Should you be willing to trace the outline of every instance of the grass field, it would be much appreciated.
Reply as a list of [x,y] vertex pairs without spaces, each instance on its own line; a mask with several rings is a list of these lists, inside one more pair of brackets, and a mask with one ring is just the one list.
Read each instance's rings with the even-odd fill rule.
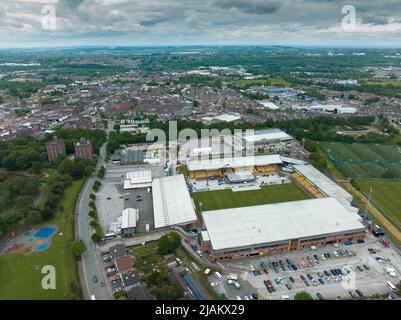
[[320,144],[329,160],[331,160],[339,171],[347,178],[381,178],[386,169],[390,167],[394,167],[401,171],[401,149],[398,145],[370,144],[348,144],[336,142],[324,142]]
[[302,190],[292,183],[288,184],[284,184],[267,186],[262,186],[260,190],[243,191],[235,192],[231,190],[224,190],[200,192],[196,192],[192,194],[194,200],[199,213],[200,211],[200,207],[199,203],[202,203],[202,211],[214,210],[248,206],[284,202],[309,199],[309,196]]
[[370,192],[370,188],[372,188],[372,202],[378,209],[384,213],[387,218],[393,222],[396,226],[401,227],[401,180],[397,180],[393,181],[389,180],[357,180],[356,185],[364,194],[368,196]]
[[[63,209],[62,212],[58,212],[55,218],[45,224],[54,224],[58,226],[60,231],[63,235],[55,234],[52,239],[52,244],[49,249],[43,252],[35,252],[28,255],[22,253],[5,256],[0,257],[0,299],[79,299],[81,296],[81,292],[77,270],[77,265],[71,251],[71,247],[74,236],[74,227],[73,222],[76,200],[83,184],[82,180],[74,182],[66,191],[65,195],[61,203]],[[45,265],[51,265],[55,267],[56,271],[56,290],[43,290],[41,286],[41,281],[44,276],[41,272],[41,267]]]
[[252,79],[246,80],[248,79],[242,80],[234,80],[230,81],[233,85],[247,87],[256,85],[273,86],[288,87],[292,84],[285,80],[278,78],[268,78],[266,79]]

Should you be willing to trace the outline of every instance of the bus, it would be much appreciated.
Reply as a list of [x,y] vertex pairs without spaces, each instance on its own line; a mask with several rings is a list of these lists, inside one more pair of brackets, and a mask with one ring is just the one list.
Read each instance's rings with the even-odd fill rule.
[[386,282],[388,287],[393,291],[397,291],[397,289],[395,285],[390,281],[388,281]]
[[199,272],[200,270],[200,269],[195,263],[191,261],[191,263],[190,263],[192,267],[192,268],[195,272]]
[[102,239],[103,241],[112,240],[116,238],[116,235],[113,233],[108,233],[107,235],[106,233]]

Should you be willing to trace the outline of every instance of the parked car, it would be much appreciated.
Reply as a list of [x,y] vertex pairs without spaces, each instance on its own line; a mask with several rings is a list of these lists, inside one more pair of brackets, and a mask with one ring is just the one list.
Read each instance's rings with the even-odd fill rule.
[[241,287],[241,286],[237,281],[236,283],[235,281],[234,286],[236,289],[240,289]]
[[358,289],[355,290],[355,291],[360,297],[364,297],[364,294]]
[[319,300],[323,300],[323,296],[319,293],[317,293],[316,296],[317,296]]
[[322,278],[318,278],[318,281],[321,282],[319,283],[323,285],[325,283],[323,279]]
[[366,270],[370,270],[370,266],[369,268],[365,263],[363,266]]
[[300,275],[300,278],[303,280],[305,280],[305,277],[302,275]]
[[211,282],[211,286],[214,287],[215,287],[219,284],[216,282]]
[[98,278],[95,274],[92,279],[94,283],[97,283],[98,282]]
[[289,280],[294,283],[295,281],[295,279],[291,276],[290,275]]
[[356,298],[359,296],[351,290],[349,291],[348,292],[352,298]]
[[362,267],[358,265],[357,267],[358,271],[362,272],[363,270],[363,268]]
[[292,285],[290,284],[286,284],[286,288],[289,290],[293,289],[292,288]]
[[272,285],[272,282],[269,278],[267,281],[268,285]]
[[304,282],[307,287],[311,286],[310,285],[310,284],[305,278]]
[[315,279],[311,279],[312,284],[315,286],[319,285],[318,284],[316,280]]

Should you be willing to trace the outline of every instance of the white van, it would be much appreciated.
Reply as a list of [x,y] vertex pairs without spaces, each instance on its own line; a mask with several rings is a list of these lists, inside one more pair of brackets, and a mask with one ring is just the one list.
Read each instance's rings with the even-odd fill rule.
[[282,295],[281,298],[281,300],[291,300],[290,296],[286,295]]
[[241,286],[238,282],[234,282],[234,286],[236,289],[240,289],[241,287]]
[[236,274],[230,273],[227,277],[228,280],[232,280],[237,281],[238,279],[238,275]]
[[397,289],[395,285],[390,281],[387,281],[386,283],[389,288],[393,291],[397,291]]
[[150,194],[151,192],[151,188],[149,186],[147,189],[147,194]]
[[212,269],[209,268],[205,269],[204,273],[205,275],[209,275],[211,271],[211,270]]
[[222,275],[218,272],[216,270],[215,275],[218,280],[221,280],[222,279]]

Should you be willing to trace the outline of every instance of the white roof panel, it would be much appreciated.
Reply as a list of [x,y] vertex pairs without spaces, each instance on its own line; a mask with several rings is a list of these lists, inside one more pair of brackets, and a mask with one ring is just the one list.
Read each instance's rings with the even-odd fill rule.
[[356,215],[351,213],[334,198],[322,198],[273,204],[245,207],[211,211],[207,211],[202,213],[204,221],[206,227],[214,250],[234,249],[256,245],[310,237],[363,230],[364,228]]
[[138,218],[138,210],[133,208],[128,208],[122,211],[122,215],[121,228],[123,229],[136,227],[137,222]]
[[313,184],[322,192],[328,196],[336,199],[344,204],[348,203],[349,204],[352,202],[353,196],[350,194],[340,186],[333,181],[311,165],[295,165],[294,168],[308,180]]
[[188,224],[196,221],[197,219],[192,200],[191,198],[183,175],[173,175],[175,176],[164,177],[159,179],[155,179],[152,184],[153,207],[154,211],[155,228],[159,228],[168,226]]
[[242,167],[261,166],[275,164],[281,164],[282,162],[280,155],[277,154],[273,155],[251,156],[245,157],[241,157],[227,158],[219,159],[221,158],[206,160],[196,160],[188,162],[188,171],[211,170],[216,170],[225,167],[237,168]]

